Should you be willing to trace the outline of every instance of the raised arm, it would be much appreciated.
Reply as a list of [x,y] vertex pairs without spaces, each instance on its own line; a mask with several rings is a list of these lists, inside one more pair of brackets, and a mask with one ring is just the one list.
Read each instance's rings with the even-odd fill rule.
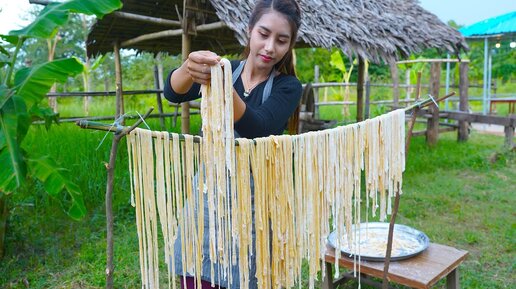
[[186,61],[177,69],[173,72],[170,81],[170,85],[175,92],[179,94],[183,94],[189,91],[194,82],[201,84],[206,84],[210,81],[211,75],[211,71],[210,66],[214,65],[220,62],[221,58],[216,54],[210,51],[196,51],[191,53],[190,53]]

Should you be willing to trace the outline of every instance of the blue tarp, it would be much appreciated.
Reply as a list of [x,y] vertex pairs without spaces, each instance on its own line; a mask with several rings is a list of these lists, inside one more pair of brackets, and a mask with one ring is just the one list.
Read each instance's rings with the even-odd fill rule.
[[484,20],[463,28],[458,30],[466,37],[479,36],[484,36],[501,34],[512,33],[516,33],[516,11],[515,11],[495,17]]

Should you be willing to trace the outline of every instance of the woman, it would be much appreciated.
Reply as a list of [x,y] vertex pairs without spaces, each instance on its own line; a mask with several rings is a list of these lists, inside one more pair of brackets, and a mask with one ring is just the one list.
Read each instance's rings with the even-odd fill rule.
[[[232,61],[234,93],[233,97],[234,113],[234,124],[235,132],[241,137],[251,138],[282,134],[286,127],[289,118],[297,108],[301,97],[302,87],[295,75],[292,50],[296,40],[300,24],[300,9],[295,0],[264,0],[257,2],[249,21],[249,41],[243,53],[243,61]],[[201,84],[208,84],[211,76],[210,66],[217,64],[221,58],[215,53],[208,51],[197,51],[189,54],[188,58],[181,67],[171,72],[165,87],[165,95],[168,100],[178,103],[198,98]],[[202,276],[203,282],[203,288],[210,288],[210,265],[206,233]],[[255,273],[255,263],[252,262],[250,273],[251,280],[249,288],[257,288]],[[232,272],[233,278],[232,288],[239,288],[238,268],[234,268]],[[180,260],[176,260],[176,274],[182,274]],[[194,288],[194,279],[189,277],[187,281],[187,288]],[[218,285],[223,288],[228,286],[228,280],[218,280]],[[176,251],[181,247],[176,243]]]

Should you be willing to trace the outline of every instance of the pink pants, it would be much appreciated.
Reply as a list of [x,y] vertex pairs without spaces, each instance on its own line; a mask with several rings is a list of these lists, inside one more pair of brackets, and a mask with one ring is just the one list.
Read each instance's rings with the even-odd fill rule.
[[[193,277],[186,277],[186,288],[184,284],[183,277],[181,276],[177,276],[180,277],[181,288],[184,289],[197,289],[196,284],[197,283],[195,278]],[[217,285],[214,287],[211,286],[211,282],[201,280],[201,288],[198,289],[225,289],[222,287],[220,287]]]

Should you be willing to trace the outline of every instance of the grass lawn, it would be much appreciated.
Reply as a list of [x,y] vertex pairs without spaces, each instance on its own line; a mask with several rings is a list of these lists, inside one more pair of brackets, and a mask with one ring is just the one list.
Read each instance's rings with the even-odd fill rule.
[[[414,227],[426,233],[432,241],[470,251],[470,255],[461,268],[461,284],[463,288],[514,288],[516,282],[514,272],[516,264],[516,213],[514,206],[516,199],[516,153],[502,150],[503,137],[473,133],[468,143],[456,143],[454,133],[442,134],[437,147],[429,149],[421,137],[413,138],[404,175],[404,188],[397,222]],[[53,156],[60,164],[69,169],[83,191],[89,214],[81,221],[73,221],[62,212],[59,202],[44,193],[39,183],[31,183],[22,191],[11,196],[9,204],[11,209],[6,244],[6,255],[0,262],[0,288],[100,288],[104,286],[105,256],[105,216],[103,207],[106,173],[104,165],[108,158],[111,140],[110,134],[98,149],[99,144],[105,136],[104,132],[82,130],[69,123],[54,127],[48,132],[41,126],[33,127],[26,141],[26,148]],[[134,210],[130,205],[126,147],[123,141],[119,151],[114,194],[115,231],[115,288],[141,288]],[[157,122],[153,119],[149,124],[157,129]],[[445,284],[441,281],[436,288],[445,288]],[[356,283],[345,288],[357,288]]]

